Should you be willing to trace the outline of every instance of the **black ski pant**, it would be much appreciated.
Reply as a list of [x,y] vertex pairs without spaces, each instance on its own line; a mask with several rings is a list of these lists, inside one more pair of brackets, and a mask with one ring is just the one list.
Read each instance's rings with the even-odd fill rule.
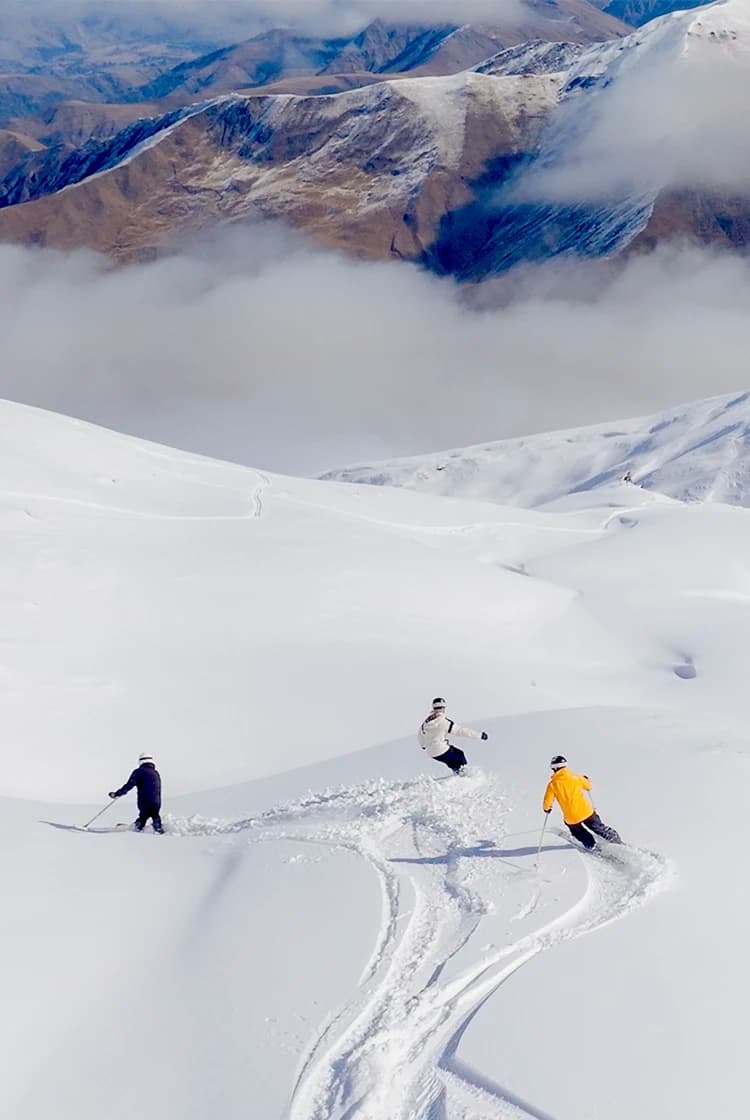
[[454,773],[458,773],[467,764],[467,760],[463,751],[453,746],[450,746],[442,755],[435,756],[435,760],[443,763],[451,769]]
[[572,835],[588,849],[593,848],[596,842],[593,833],[612,843],[622,843],[620,836],[615,830],[602,822],[598,814],[595,812],[579,824],[568,824],[567,826]]
[[154,830],[158,832],[164,831],[160,815],[160,806],[149,806],[139,809],[139,815],[135,822],[135,827],[137,831],[142,831],[149,819],[152,819]]

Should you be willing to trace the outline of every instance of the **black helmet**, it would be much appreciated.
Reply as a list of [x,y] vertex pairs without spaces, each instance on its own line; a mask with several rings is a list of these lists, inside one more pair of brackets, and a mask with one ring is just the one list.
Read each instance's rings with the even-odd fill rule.
[[445,710],[446,706],[446,702],[444,698],[440,697],[435,697],[432,702],[432,706],[433,710]]
[[567,766],[567,760],[564,756],[560,755],[555,755],[551,760],[550,765],[552,770],[556,771],[563,768]]

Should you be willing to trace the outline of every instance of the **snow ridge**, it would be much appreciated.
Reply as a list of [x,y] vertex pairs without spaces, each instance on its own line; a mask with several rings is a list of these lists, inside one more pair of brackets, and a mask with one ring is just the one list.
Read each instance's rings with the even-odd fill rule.
[[428,493],[498,502],[503,505],[541,507],[572,496],[617,486],[628,472],[640,489],[621,489],[622,502],[646,502],[648,491],[682,501],[708,500],[740,506],[750,505],[750,392],[705,399],[648,416],[532,435],[379,464],[356,466],[326,473],[325,479],[390,486],[401,486]]

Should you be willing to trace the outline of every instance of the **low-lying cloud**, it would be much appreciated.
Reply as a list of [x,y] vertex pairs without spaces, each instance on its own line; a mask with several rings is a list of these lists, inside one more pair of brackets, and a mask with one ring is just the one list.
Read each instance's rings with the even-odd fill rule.
[[413,23],[420,25],[483,23],[501,27],[517,24],[523,9],[525,0],[461,0],[458,8],[455,0],[0,0],[0,29],[7,38],[21,20],[38,28],[41,16],[71,23],[91,17],[99,21],[120,21],[150,33],[160,22],[171,29],[179,22],[189,34],[225,38],[229,35],[250,35],[270,26],[292,26],[311,34],[351,34],[378,18],[393,24]]
[[440,24],[455,25],[476,22],[502,27],[517,24],[523,8],[523,0],[461,0],[459,8],[454,0],[243,0],[268,23],[290,23],[314,32],[337,33],[352,33],[376,19],[381,19],[391,24],[413,24],[426,26]]
[[476,307],[467,306],[467,291],[401,264],[367,264],[318,251],[285,234],[259,227],[181,256],[119,269],[86,252],[67,255],[0,246],[0,396],[61,411],[168,443],[277,470],[314,473],[350,461],[452,447],[556,427],[571,426],[646,412],[688,399],[745,387],[750,334],[750,261],[692,249],[668,249],[620,265],[568,264],[520,271],[512,281],[470,290]]
[[741,33],[732,28],[733,5],[717,5],[705,13],[686,13],[675,18],[659,32],[646,32],[646,43],[614,57],[606,73],[600,77],[601,90],[582,89],[573,94],[546,136],[547,158],[539,163],[540,171],[524,179],[522,193],[538,200],[573,203],[646,194],[668,189],[693,188],[748,195],[750,191],[750,116],[745,110],[750,82],[750,54]]

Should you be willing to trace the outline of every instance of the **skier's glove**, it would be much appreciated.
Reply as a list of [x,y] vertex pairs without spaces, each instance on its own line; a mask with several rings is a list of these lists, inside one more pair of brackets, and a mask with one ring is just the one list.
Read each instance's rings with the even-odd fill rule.
[[118,795],[114,792],[109,792],[108,795],[110,798],[115,799],[117,796]]
[[549,809],[545,809],[544,812],[547,815],[551,813],[551,808]]
[[481,734],[481,739],[486,741],[488,738],[488,734],[484,730]]

